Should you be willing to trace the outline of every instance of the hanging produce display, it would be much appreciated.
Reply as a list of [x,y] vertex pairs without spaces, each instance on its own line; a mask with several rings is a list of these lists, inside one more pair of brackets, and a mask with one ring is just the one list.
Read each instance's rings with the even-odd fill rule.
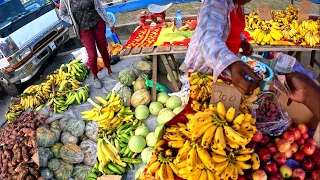
[[81,87],[81,81],[84,81],[88,76],[88,71],[85,65],[82,64],[80,59],[72,61],[68,64],[62,64],[60,68],[55,71],[54,73],[49,75],[45,78],[44,82],[38,85],[32,85],[26,88],[23,92],[19,97],[19,100],[12,101],[5,115],[8,122],[15,120],[24,110],[30,109],[28,108],[34,109],[37,111],[41,110],[44,106],[47,101],[46,105],[52,108],[51,110],[57,113],[61,113],[67,109],[69,105],[76,104],[80,104],[85,102],[89,96],[89,92],[88,85]]
[[320,23],[319,24],[320,19],[316,20],[308,19],[299,24],[298,21],[298,11],[291,3],[285,10],[272,12],[273,18],[272,20],[261,20],[257,12],[253,11],[246,17],[246,29],[250,31],[250,37],[253,38],[255,43],[263,45],[269,44],[272,45],[278,44],[281,40],[293,42],[295,44],[308,45],[313,47],[320,43],[319,37]]

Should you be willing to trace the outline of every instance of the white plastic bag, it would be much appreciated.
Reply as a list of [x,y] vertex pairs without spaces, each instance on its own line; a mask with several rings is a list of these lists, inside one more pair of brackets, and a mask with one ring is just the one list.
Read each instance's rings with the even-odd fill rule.
[[[81,61],[83,64],[87,64],[88,59],[88,55],[86,50],[84,46],[83,48],[77,49],[77,50],[72,52],[71,54],[76,58],[74,59],[81,59]],[[97,49],[97,53],[98,57],[101,57],[101,55],[99,51]]]

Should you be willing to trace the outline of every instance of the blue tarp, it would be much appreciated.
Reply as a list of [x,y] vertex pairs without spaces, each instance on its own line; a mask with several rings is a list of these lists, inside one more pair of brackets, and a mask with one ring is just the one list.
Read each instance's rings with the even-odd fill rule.
[[179,3],[194,2],[198,2],[201,0],[130,0],[130,1],[122,3],[107,7],[105,9],[107,12],[120,13],[137,10],[139,9],[148,8],[146,7],[150,4],[157,4],[159,5],[171,3]]

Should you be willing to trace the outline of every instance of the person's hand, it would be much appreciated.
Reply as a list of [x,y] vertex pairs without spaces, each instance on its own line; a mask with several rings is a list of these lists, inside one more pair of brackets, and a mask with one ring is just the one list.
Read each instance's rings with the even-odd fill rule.
[[[238,62],[235,62],[228,67],[230,69],[232,80],[232,84],[236,87],[237,87],[239,91],[243,94],[246,94],[252,91],[259,86],[262,80],[248,65],[241,61],[236,61]],[[245,78],[245,75],[248,75],[254,79],[256,81],[251,81]]]
[[111,26],[110,29],[112,33],[114,33],[116,29],[115,26]]
[[248,56],[252,55],[253,53],[253,49],[250,43],[245,40],[241,41],[241,42],[240,46],[243,51],[242,52],[243,55]]
[[288,91],[287,96],[294,101],[306,104],[308,100],[312,97],[315,89],[317,89],[317,86],[313,80],[306,75],[302,73],[296,72],[291,72],[293,73],[286,74],[286,80],[290,89],[291,92],[289,92]]

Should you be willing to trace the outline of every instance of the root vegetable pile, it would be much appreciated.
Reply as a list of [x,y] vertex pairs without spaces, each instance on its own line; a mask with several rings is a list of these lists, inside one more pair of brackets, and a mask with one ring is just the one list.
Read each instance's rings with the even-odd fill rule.
[[6,125],[5,128],[0,129],[0,166],[1,170],[0,179],[15,180],[20,180],[24,179],[29,180],[37,179],[40,177],[40,173],[38,167],[35,163],[31,158],[37,151],[36,139],[35,134],[36,127],[43,123],[48,116],[42,115],[37,116],[33,112],[29,112],[29,113],[21,115],[18,119],[9,124]]

